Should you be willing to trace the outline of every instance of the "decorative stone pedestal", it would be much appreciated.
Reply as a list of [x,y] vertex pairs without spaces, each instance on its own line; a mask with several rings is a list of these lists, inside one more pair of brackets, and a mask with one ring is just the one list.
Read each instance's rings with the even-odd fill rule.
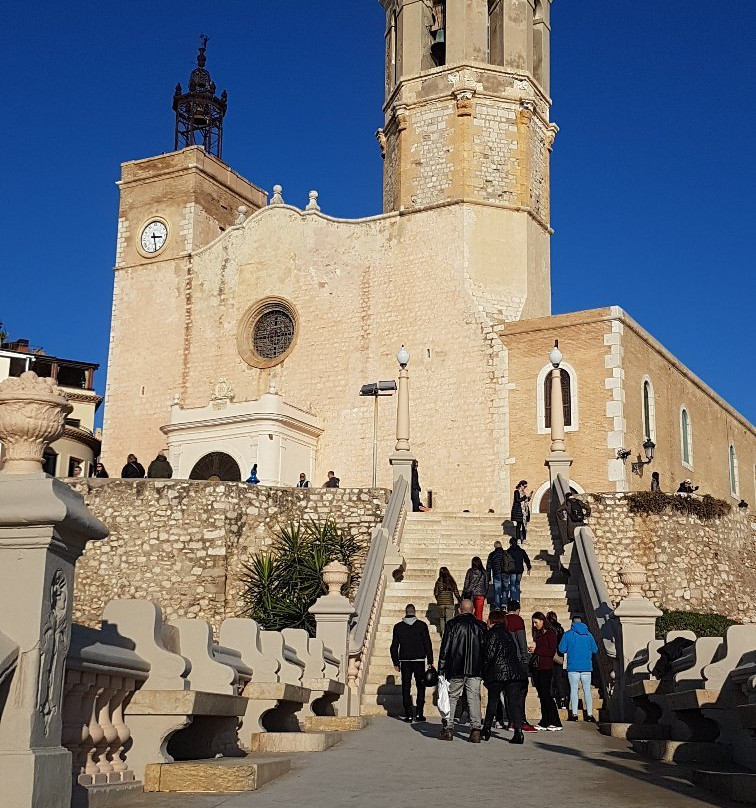
[[[314,615],[316,622],[316,637],[340,660],[339,680],[346,685],[349,660],[350,621],[356,614],[353,604],[341,594],[341,589],[348,581],[348,569],[340,563],[333,561],[323,569],[323,578],[329,590],[327,595],[321,596],[309,610]],[[350,690],[347,686],[343,695],[333,704],[338,715],[343,716],[350,715]]]
[[0,722],[0,778],[3,808],[68,808],[71,800],[71,755],[61,744],[62,722],[62,692],[65,661],[69,646],[75,564],[88,540],[105,538],[109,530],[86,509],[83,498],[63,483],[42,473],[43,449],[63,433],[64,417],[73,409],[52,379],[40,379],[31,371],[0,383],[0,437],[7,455],[0,476],[0,631],[18,647],[18,657],[2,685],[4,700]]

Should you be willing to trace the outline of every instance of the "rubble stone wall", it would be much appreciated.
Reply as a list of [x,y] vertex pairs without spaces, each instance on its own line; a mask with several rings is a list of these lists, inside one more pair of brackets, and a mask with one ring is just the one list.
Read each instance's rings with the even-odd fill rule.
[[616,605],[626,593],[617,575],[623,564],[632,559],[644,566],[649,576],[643,593],[661,609],[719,613],[742,622],[756,622],[756,519],[750,509],[744,512],[736,507],[722,519],[704,521],[686,514],[667,512],[646,515],[630,514],[625,494],[590,495],[592,513],[589,522],[595,536],[597,554],[611,598]]
[[224,617],[242,615],[242,565],[256,552],[270,546],[279,526],[311,518],[319,522],[330,518],[363,543],[366,556],[373,527],[382,521],[389,493],[383,489],[270,488],[239,483],[172,480],[85,479],[71,484],[84,496],[88,508],[111,529],[107,540],[89,545],[76,567],[74,619],[87,625],[98,626],[104,605],[113,598],[147,598],[160,603],[167,619],[185,616],[206,619],[217,628]]

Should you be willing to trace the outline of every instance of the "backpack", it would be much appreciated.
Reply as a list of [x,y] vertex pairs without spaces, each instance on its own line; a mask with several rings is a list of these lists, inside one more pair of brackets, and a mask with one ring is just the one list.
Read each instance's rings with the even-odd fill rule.
[[572,498],[570,498],[568,505],[569,516],[571,521],[574,523],[579,523],[584,521],[584,512],[583,507],[579,500]]
[[503,551],[502,564],[502,573],[507,574],[511,574],[515,572],[515,563],[513,559],[508,550]]

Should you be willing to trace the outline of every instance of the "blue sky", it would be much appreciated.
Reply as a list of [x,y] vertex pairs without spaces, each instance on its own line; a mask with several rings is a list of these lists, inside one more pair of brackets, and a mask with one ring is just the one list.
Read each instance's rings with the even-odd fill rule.
[[[376,0],[313,3],[185,2],[63,3],[43,0],[30,9],[15,3],[6,8],[3,65],[5,93],[4,165],[0,179],[1,286],[0,316],[12,338],[25,337],[53,354],[101,363],[96,386],[104,391],[117,215],[119,163],[173,149],[172,93],[177,82],[187,83],[200,33],[209,34],[208,65],[219,89],[229,90],[223,158],[239,172],[267,190],[280,181],[286,201],[304,207],[309,189],[317,188],[324,213],[355,218],[381,211],[381,160],[373,134],[382,121],[383,12]],[[755,414],[753,373],[747,368],[753,337],[753,198],[756,176],[752,142],[756,123],[756,72],[752,66],[756,8],[755,0],[696,0],[684,3],[555,0],[553,7],[553,118],[560,126],[552,161],[553,311],[559,313],[608,305],[620,305],[752,422]]]

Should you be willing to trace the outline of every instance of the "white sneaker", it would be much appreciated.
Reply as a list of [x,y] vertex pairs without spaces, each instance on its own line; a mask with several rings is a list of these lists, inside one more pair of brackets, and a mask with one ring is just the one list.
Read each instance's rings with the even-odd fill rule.
[[562,731],[564,727],[560,726],[551,725],[546,728],[548,731],[555,732]]
[[547,731],[547,729],[551,729],[540,725],[536,724],[538,725],[534,725],[536,730],[539,731]]

